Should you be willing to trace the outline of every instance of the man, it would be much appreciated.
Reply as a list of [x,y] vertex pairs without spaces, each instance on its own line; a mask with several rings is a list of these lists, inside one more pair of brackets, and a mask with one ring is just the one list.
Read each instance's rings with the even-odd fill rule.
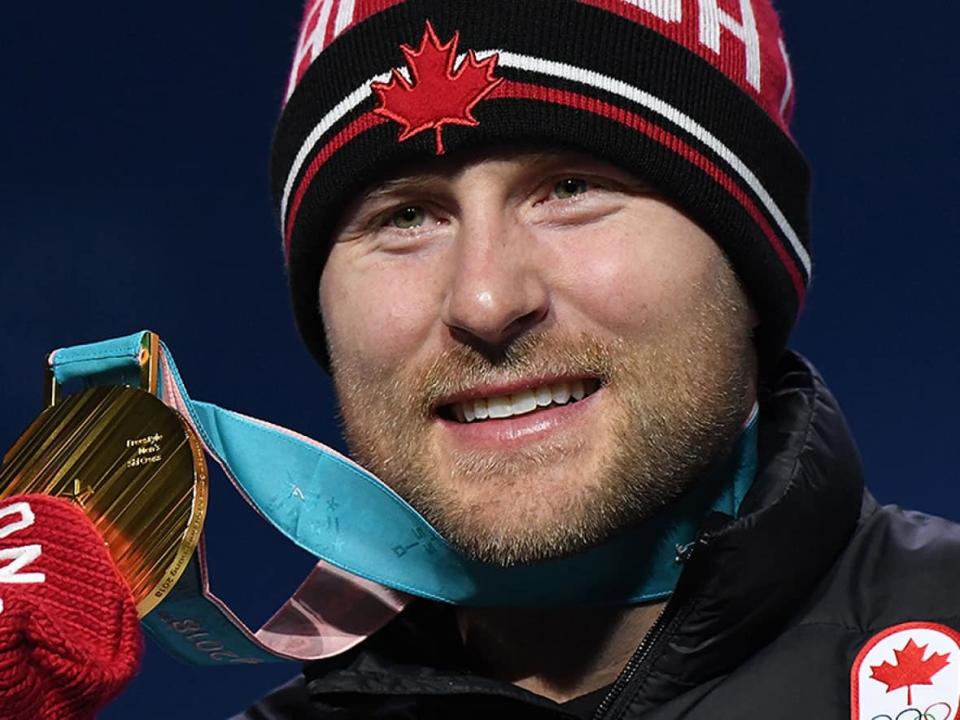
[[945,521],[878,507],[864,490],[858,454],[835,401],[809,363],[783,349],[809,282],[806,166],[788,131],[794,86],[777,17],[768,0],[596,0],[544,2],[319,1],[307,5],[287,100],[274,143],[274,184],[298,323],[309,348],[334,377],[347,439],[356,458],[409,503],[463,556],[483,567],[472,596],[449,598],[407,587],[424,598],[354,651],[306,667],[303,677],[247,711],[248,718],[404,717],[665,718],[957,717],[960,705],[960,622],[954,578],[942,571],[960,558],[959,531]]

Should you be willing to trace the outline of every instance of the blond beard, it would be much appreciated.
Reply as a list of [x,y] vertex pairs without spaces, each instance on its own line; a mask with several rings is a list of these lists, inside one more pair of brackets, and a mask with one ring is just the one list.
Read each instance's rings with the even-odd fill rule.
[[[603,338],[587,333],[568,337],[554,330],[521,335],[493,359],[463,344],[439,354],[429,366],[408,370],[377,366],[330,348],[345,437],[355,457],[421,513],[448,541],[473,559],[504,566],[557,557],[590,547],[658,513],[680,495],[730,448],[752,406],[757,376],[748,302],[727,262],[721,260],[711,280],[690,290],[696,299],[683,320],[645,328],[641,339]],[[608,406],[601,419],[599,446],[588,445],[586,440],[553,444],[550,439],[518,450],[461,452],[442,461],[430,439],[436,420],[431,410],[440,399],[480,384],[549,376],[591,376],[601,378]],[[579,462],[586,453],[598,458],[576,483],[561,484],[552,478]]]

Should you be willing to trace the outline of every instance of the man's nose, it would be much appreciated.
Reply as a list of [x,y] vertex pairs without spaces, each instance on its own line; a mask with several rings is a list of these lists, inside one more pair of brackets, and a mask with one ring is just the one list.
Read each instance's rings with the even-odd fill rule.
[[443,308],[443,319],[455,340],[488,352],[500,352],[521,335],[535,328],[549,316],[550,297],[543,270],[538,263],[535,243],[529,230],[515,219],[494,214],[479,214],[473,217],[462,217],[456,240],[455,264]]

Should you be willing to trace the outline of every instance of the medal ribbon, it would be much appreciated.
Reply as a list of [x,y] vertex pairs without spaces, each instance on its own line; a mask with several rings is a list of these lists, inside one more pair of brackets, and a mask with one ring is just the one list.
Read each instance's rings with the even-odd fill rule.
[[[170,633],[184,634],[183,618],[196,619],[197,598],[205,598],[207,613],[197,622],[216,644],[241,637],[247,641],[245,652],[230,651],[243,657],[265,658],[269,654],[298,659],[329,657],[350,648],[398,613],[413,595],[454,604],[481,606],[577,606],[641,604],[670,595],[682,569],[676,550],[694,540],[703,517],[714,510],[734,517],[757,471],[757,411],[755,407],[731,453],[698,484],[657,517],[601,545],[570,556],[505,568],[473,561],[448,543],[420,514],[374,475],[329,447],[281,427],[190,398],[168,348],[161,343],[160,395],[164,402],[181,413],[248,503],[291,541],[320,559],[307,581],[268,624],[253,634],[209,591],[202,543],[189,571],[166,600],[143,620],[168,648]],[[128,375],[137,366],[143,332],[115,340],[63,349],[51,355],[51,368],[60,384],[79,379],[100,383]],[[353,608],[364,615],[365,623],[329,623],[330,607]]]

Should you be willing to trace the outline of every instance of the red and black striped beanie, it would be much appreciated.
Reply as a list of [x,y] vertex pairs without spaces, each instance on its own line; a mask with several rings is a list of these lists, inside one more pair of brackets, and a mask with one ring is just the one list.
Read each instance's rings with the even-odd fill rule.
[[318,286],[332,228],[348,199],[368,184],[403,163],[447,153],[492,146],[555,147],[582,151],[616,164],[657,186],[708,232],[725,251],[761,317],[757,339],[762,357],[769,361],[782,350],[804,299],[812,268],[808,248],[808,166],[788,132],[794,98],[792,74],[776,11],[768,0],[309,0],[300,32],[285,105],[273,140],[272,179],[298,325],[310,349],[326,364],[324,333],[318,310]]

